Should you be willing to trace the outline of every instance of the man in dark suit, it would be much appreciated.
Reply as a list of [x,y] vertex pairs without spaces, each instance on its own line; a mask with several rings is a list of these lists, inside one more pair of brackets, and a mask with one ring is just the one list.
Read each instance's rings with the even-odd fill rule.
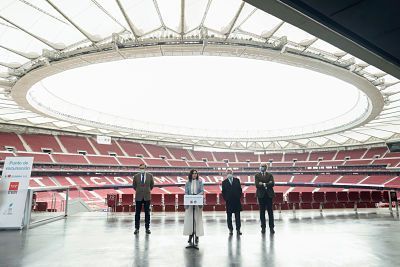
[[263,162],[260,166],[260,172],[255,175],[255,179],[256,193],[258,200],[260,212],[260,217],[261,223],[262,233],[265,233],[266,223],[265,215],[265,211],[267,208],[269,223],[270,233],[273,234],[275,233],[274,228],[273,204],[273,198],[275,195],[273,188],[274,186],[274,179],[272,174],[267,171],[267,164]]
[[232,217],[232,213],[236,214],[235,215],[235,221],[237,234],[240,235],[242,234],[240,230],[241,227],[240,212],[242,209],[241,203],[242,191],[240,180],[237,178],[233,177],[233,172],[231,168],[228,168],[226,172],[228,177],[222,183],[222,196],[226,203],[227,222],[230,236],[233,234]]
[[144,206],[145,216],[145,221],[146,233],[149,234],[151,233],[150,228],[150,209],[151,191],[154,186],[153,174],[146,172],[146,164],[139,164],[140,172],[134,175],[133,180],[133,187],[136,192],[135,199],[136,204],[135,223],[135,229],[134,233],[135,235],[139,233],[140,223],[140,216],[142,205]]

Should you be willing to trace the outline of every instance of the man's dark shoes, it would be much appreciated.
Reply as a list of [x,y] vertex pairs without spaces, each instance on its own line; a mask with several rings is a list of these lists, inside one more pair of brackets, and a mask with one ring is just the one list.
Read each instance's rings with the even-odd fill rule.
[[134,234],[135,235],[139,234],[139,229],[135,229]]
[[263,235],[266,231],[264,226],[261,231],[262,234],[263,232]]
[[239,230],[237,230],[237,234],[238,236],[243,234],[242,233],[240,230]]
[[275,232],[273,228],[270,228],[270,234],[275,234]]
[[151,233],[150,229],[146,229],[146,234],[151,234]]
[[229,231],[229,235],[233,235],[233,230],[230,229]]

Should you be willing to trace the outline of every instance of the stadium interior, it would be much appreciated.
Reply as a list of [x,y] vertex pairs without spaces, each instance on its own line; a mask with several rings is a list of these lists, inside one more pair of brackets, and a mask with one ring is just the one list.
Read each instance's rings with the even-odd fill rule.
[[[400,22],[398,1],[232,0],[1,0],[0,6],[0,220],[0,266],[204,266],[208,265],[229,266],[386,266],[400,266],[399,248],[400,154]],[[185,187],[189,172],[196,169],[204,186],[204,204],[201,208],[205,229],[197,250],[185,250],[187,236],[182,235],[185,218]],[[136,205],[133,178],[142,163],[154,177],[155,185],[151,192],[151,231],[133,234]],[[260,235],[260,207],[254,177],[264,162],[275,179],[273,208],[276,234],[265,235],[265,223]],[[227,177],[227,168],[241,181],[242,234],[228,235],[225,203],[222,193],[222,183]],[[7,167],[14,160],[33,159],[28,188],[23,188],[22,169]],[[17,213],[22,217],[11,227],[1,227],[16,218]]]

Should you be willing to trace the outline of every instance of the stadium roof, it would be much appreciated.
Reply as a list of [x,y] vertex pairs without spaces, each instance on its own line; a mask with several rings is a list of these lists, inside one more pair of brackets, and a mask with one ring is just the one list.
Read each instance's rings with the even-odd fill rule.
[[[77,1],[45,0],[26,1],[22,0],[5,0],[0,2],[0,122],[3,127],[16,125],[82,133],[94,134],[223,148],[253,150],[301,149],[373,144],[399,138],[400,86],[398,79],[338,48],[282,20],[241,1],[207,0],[155,0],[151,1],[119,0],[115,1],[101,0],[81,0]],[[206,133],[200,135],[183,131],[179,133],[163,130],[144,128],[139,124],[125,123],[120,120],[99,120],[99,115],[87,116],[77,109],[62,110],[66,103],[54,105],[56,99],[46,90],[28,90],[47,77],[68,70],[102,62],[149,57],[176,56],[190,56],[194,55],[236,57],[271,61],[299,67],[333,76],[357,87],[362,93],[358,107],[359,113],[350,112],[342,123],[294,131],[262,132],[256,135],[248,134],[229,135]],[[39,96],[54,100],[53,106],[40,101]]]

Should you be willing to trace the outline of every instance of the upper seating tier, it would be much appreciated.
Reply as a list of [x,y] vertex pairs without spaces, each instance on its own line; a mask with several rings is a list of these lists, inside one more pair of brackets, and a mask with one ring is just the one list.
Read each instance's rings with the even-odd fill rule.
[[370,148],[366,153],[363,158],[366,159],[371,159],[377,156],[380,157],[381,157],[388,151],[387,147],[376,147],[374,148]]
[[165,147],[160,146],[151,144],[143,144],[143,145],[150,154],[155,158],[159,158],[164,157],[168,159],[170,159],[172,158],[168,151],[167,151]]
[[53,152],[62,152],[62,151],[56,139],[53,135],[35,134],[22,134],[21,136],[22,138],[29,146],[34,152],[43,152],[43,149],[49,149]]
[[206,159],[208,161],[214,161],[213,155],[212,152],[202,151],[192,151],[192,155],[194,156],[196,160],[201,161],[204,159]]
[[53,161],[51,158],[49,154],[43,153],[35,153],[23,152],[19,152],[18,151],[17,156],[24,157],[34,157],[33,163],[53,163]]
[[353,150],[342,150],[337,153],[336,160],[343,160],[348,157],[348,158],[353,159],[361,159],[363,155],[364,155],[367,150],[368,149],[355,149]]
[[310,153],[310,157],[309,160],[312,161],[316,161],[320,159],[322,159],[326,161],[329,160],[333,160],[334,156],[336,155],[336,151],[313,151]]
[[111,141],[111,144],[101,144],[97,143],[97,140],[93,138],[89,138],[91,143],[97,150],[101,155],[111,155],[109,154],[114,153],[118,156],[124,156],[124,154],[123,153],[114,140]]
[[244,162],[248,161],[253,162],[259,162],[259,156],[249,152],[248,153],[244,152],[237,152],[236,154],[238,162]]
[[10,133],[0,132],[0,150],[2,151],[6,150],[6,146],[15,148],[18,151],[26,151],[26,150],[23,145],[17,134],[13,133]]
[[139,155],[143,156],[144,157],[150,157],[150,155],[148,154],[140,143],[133,142],[127,141],[123,141],[119,140],[117,142],[128,155],[131,156],[135,157]]
[[184,149],[168,147],[169,152],[172,154],[175,159],[180,159],[193,160],[193,159],[189,153],[188,150]]
[[284,157],[284,161],[294,161],[292,160],[301,161],[307,161],[307,159],[309,155],[308,151],[307,153],[285,153]]
[[235,152],[213,152],[214,155],[216,160],[218,161],[222,161],[227,160],[230,162],[236,162]]
[[269,153],[267,154],[261,154],[260,157],[261,162],[270,162],[268,161],[278,162],[283,160],[283,153]]
[[84,151],[88,154],[96,154],[86,137],[74,136],[62,135],[58,136],[58,137],[61,142],[65,148],[66,148],[69,153],[79,153],[79,151]]

